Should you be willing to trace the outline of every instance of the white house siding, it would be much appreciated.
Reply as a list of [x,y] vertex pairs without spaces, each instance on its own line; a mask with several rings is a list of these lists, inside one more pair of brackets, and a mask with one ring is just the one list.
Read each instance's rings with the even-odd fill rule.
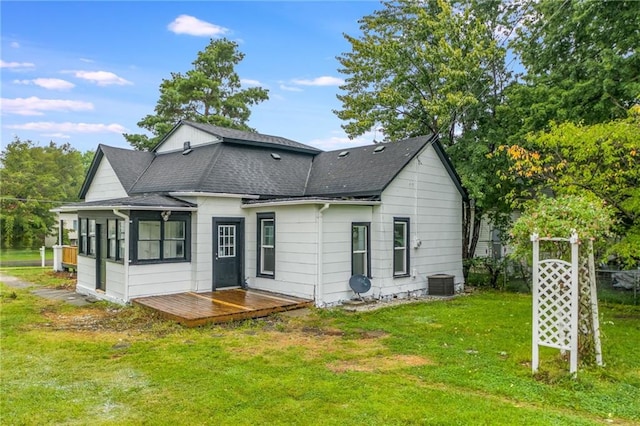
[[96,174],[85,196],[85,201],[88,202],[126,197],[127,194],[114,171],[107,158],[103,156],[97,169]]
[[94,294],[96,287],[96,259],[79,255],[77,258],[77,277],[76,292],[83,294]]
[[184,142],[189,141],[192,147],[203,144],[217,141],[217,139],[212,135],[187,125],[182,125],[173,133],[164,142],[157,150],[156,152],[161,153],[179,150],[183,150]]
[[191,268],[191,264],[187,262],[179,263],[164,263],[144,265],[129,265],[129,298],[143,297],[146,296],[179,293],[191,291],[191,279],[192,275]]
[[[434,274],[452,274],[458,290],[463,287],[462,256],[462,197],[432,147],[428,147],[404,168],[385,190],[382,195],[382,204],[378,210],[372,236],[373,242],[372,260],[374,283],[374,289],[382,298],[393,294],[402,296],[413,292],[424,292],[427,288],[427,277]],[[410,217],[410,277],[393,278],[393,217]],[[413,248],[414,238],[421,242],[420,248]]]
[[[351,256],[352,244],[352,222],[371,222],[371,227],[375,228],[373,211],[378,207],[366,206],[333,205],[323,212],[323,256],[322,303],[328,305],[335,304],[341,301],[352,299],[355,295],[349,286],[349,280],[352,274]],[[371,229],[371,241],[372,285],[379,278],[373,273],[375,263],[373,254],[376,244],[373,239],[373,229]]]
[[110,261],[106,261],[106,294],[111,298],[121,301],[126,301],[125,282],[124,265],[121,263]]
[[78,256],[77,263],[78,269],[76,291],[81,294],[87,295],[91,295],[118,303],[125,303],[126,301],[124,280],[125,282],[124,269],[124,265],[120,263],[108,261],[106,263],[106,292],[96,290],[96,259],[91,257],[83,256]]
[[[180,197],[180,198],[198,205],[198,211],[192,213],[192,248],[191,259],[193,283],[190,290],[200,292],[211,291],[213,287],[213,273],[212,264],[213,260],[212,217],[245,217],[246,213],[241,207],[241,198],[213,197]],[[246,246],[245,248],[245,271],[246,269]],[[245,236],[247,232],[245,228]]]
[[[294,205],[292,206],[266,207],[251,209],[246,209],[247,216],[246,223],[246,259],[245,263],[249,287],[309,299],[314,299],[314,291],[317,280],[317,236],[316,218],[319,205]],[[276,244],[276,254],[275,277],[271,278],[257,277],[257,213],[268,213],[275,212]]]
[[476,257],[489,257],[492,252],[492,243],[491,239],[492,235],[492,225],[486,216],[482,218],[480,229],[479,236],[474,255]]

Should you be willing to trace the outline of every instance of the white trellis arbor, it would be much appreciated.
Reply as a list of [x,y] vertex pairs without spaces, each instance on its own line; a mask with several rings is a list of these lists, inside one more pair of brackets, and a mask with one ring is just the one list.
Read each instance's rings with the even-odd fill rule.
[[[570,373],[577,373],[578,360],[579,338],[582,337],[584,348],[588,338],[592,338],[597,364],[602,366],[602,358],[599,335],[598,313],[592,241],[589,242],[588,265],[581,268],[579,260],[579,239],[575,230],[569,238],[540,238],[536,233],[530,237],[533,244],[533,295],[532,372],[537,372],[539,365],[539,346],[546,346],[570,352]],[[569,242],[571,246],[571,261],[556,259],[540,259],[539,241]]]

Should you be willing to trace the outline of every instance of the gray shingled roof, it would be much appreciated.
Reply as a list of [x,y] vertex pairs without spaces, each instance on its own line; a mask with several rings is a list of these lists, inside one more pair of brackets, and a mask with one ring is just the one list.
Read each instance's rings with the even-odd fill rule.
[[[182,124],[191,126],[214,136],[223,141],[241,143],[240,144],[273,147],[284,147],[298,151],[313,154],[323,152],[319,149],[282,137],[262,134],[255,132],[251,132],[225,128],[208,124],[198,123],[186,120],[182,120],[173,128],[175,129]],[[159,146],[171,133],[171,132],[157,145]]]
[[[466,193],[447,156],[435,137],[422,136],[391,143],[364,146],[328,152],[307,152],[281,143],[263,142],[267,136],[223,128],[222,142],[197,146],[186,156],[181,152],[162,153],[134,151],[100,145],[81,194],[83,199],[102,156],[106,156],[130,197],[122,200],[129,203],[133,200],[151,203],[167,201],[154,199],[147,195],[142,198],[135,194],[166,194],[170,192],[196,192],[248,194],[269,198],[306,197],[321,198],[375,197],[380,195],[401,170],[430,142],[461,194],[466,198]],[[249,135],[262,141],[258,144],[241,142],[235,139],[241,135]],[[186,123],[190,125],[219,129],[214,126]],[[348,151],[348,155],[340,156],[340,151]]]
[[[177,152],[157,155],[151,165],[132,189],[132,193],[187,191],[264,195],[269,196],[303,196],[306,179],[312,162],[312,155],[278,149],[256,147],[223,142],[211,145],[195,146],[192,152],[187,155]],[[281,158],[276,160],[270,154],[276,154]]]
[[[396,142],[365,146],[321,153],[315,157],[304,196],[366,196],[379,195],[408,162],[435,138],[422,136]],[[373,152],[377,147],[384,147],[383,152]],[[339,157],[340,152],[348,152],[347,156]]]
[[96,173],[98,165],[102,158],[106,157],[121,183],[126,192],[130,194],[130,189],[151,163],[155,156],[153,153],[144,151],[137,151],[126,149],[112,147],[99,144],[87,177],[84,182],[80,192],[80,198],[84,198],[88,189],[88,186]]

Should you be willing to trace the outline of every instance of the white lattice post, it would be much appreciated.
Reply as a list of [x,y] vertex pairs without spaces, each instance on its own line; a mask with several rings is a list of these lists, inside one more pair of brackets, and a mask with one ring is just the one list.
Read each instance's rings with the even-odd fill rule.
[[596,360],[597,365],[601,366],[603,365],[602,352],[599,329],[599,315],[597,295],[597,290],[595,266],[594,256],[593,241],[589,240],[588,264],[590,287],[590,296],[593,330],[592,329],[593,334]]
[[532,291],[533,299],[532,322],[532,372],[536,373],[539,366],[539,353],[538,342],[539,340],[538,335],[539,331],[538,316],[538,291],[539,287],[538,282],[539,242],[537,233],[533,233],[530,238],[533,244],[532,276]]
[[579,239],[577,234],[574,230],[570,238],[571,248],[571,307],[573,311],[571,316],[570,359],[570,373],[576,373],[578,364],[578,326],[579,286]]

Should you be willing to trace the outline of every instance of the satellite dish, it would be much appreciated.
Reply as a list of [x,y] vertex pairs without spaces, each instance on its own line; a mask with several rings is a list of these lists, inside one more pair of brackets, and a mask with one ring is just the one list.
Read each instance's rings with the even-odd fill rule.
[[352,290],[359,295],[361,293],[365,293],[370,290],[371,286],[371,280],[366,276],[361,274],[357,274],[352,276],[349,280],[349,284]]

